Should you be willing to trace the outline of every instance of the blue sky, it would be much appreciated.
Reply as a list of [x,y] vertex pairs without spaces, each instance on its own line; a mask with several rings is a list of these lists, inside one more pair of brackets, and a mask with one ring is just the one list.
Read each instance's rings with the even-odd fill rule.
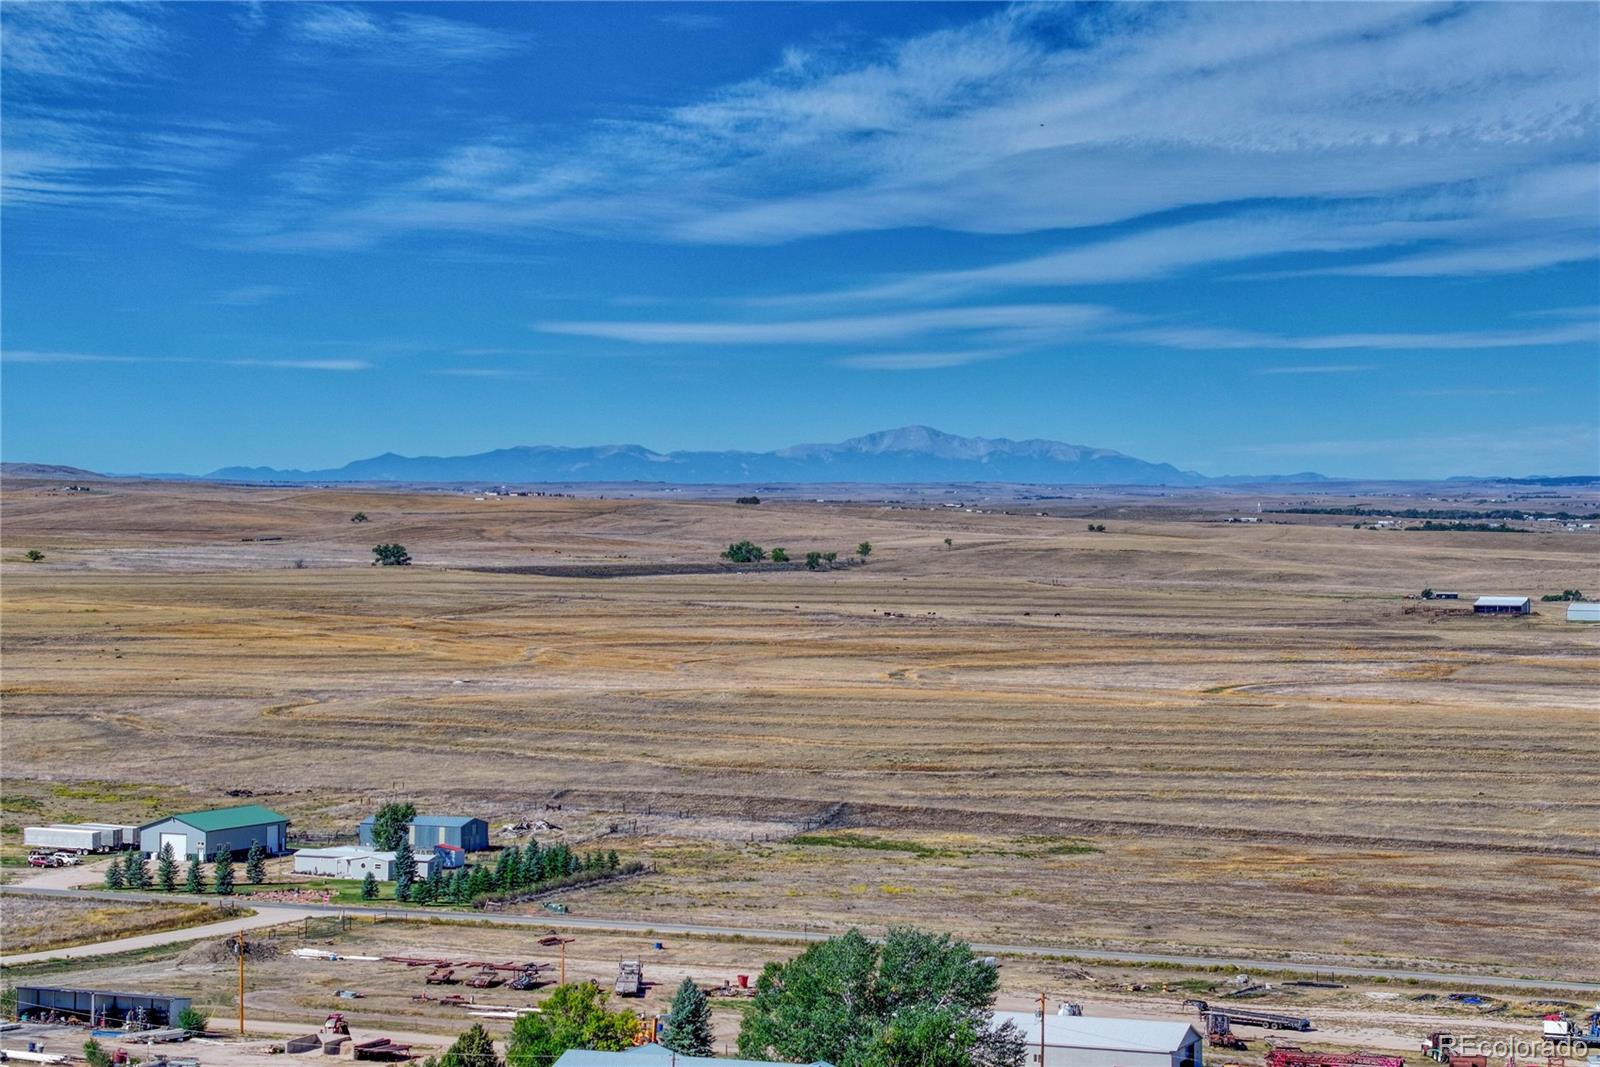
[[1384,477],[1600,471],[1600,5],[1201,4],[1192,6],[291,4],[27,5],[3,7],[3,455],[117,471],[205,471],[230,463],[319,468],[386,451],[453,455],[516,444],[638,443],[657,448],[775,448],[916,422],[973,435],[1058,438],[1216,474],[1300,471]]

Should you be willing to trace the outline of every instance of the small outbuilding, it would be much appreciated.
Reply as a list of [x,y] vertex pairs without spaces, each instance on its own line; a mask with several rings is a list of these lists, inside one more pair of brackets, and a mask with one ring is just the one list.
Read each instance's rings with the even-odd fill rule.
[[220,848],[241,855],[258,842],[270,856],[287,852],[287,817],[261,805],[243,805],[234,807],[178,814],[139,826],[139,848],[145,855],[156,856],[165,845],[171,844],[175,858],[196,857],[209,860]]
[[[419,851],[438,845],[451,845],[469,852],[489,850],[489,828],[486,821],[479,818],[433,815],[418,815],[408,826],[408,839],[413,848]],[[375,816],[369,816],[358,825],[358,837],[361,844],[370,847],[374,845]]]
[[41,1022],[55,1018],[98,1028],[103,1027],[118,1028],[130,1023],[136,1028],[170,1028],[182,1011],[191,1006],[191,998],[129,991],[27,984],[15,985],[17,1019],[26,1022]]
[[1567,622],[1600,622],[1600,601],[1574,601],[1567,604],[1566,618]]
[[[364,879],[369,871],[377,881],[391,882],[396,880],[396,853],[357,846],[339,846],[319,849],[299,849],[293,855],[293,872],[298,874],[345,879]],[[449,862],[449,855],[437,850],[418,850],[414,855],[417,879],[426,879],[435,863],[444,871],[461,865]]]
[[[994,1027],[1010,1021],[1022,1032],[1026,1047],[1031,1050],[1029,1062],[1036,1067],[1203,1067],[1203,1037],[1192,1025],[1179,1021],[1051,1015],[1041,1018],[1031,1012],[995,1012],[990,1019]],[[1043,1063],[1038,1063],[1042,1035]]]
[[1474,603],[1474,614],[1484,614],[1531,615],[1531,598],[1524,596],[1480,596]]

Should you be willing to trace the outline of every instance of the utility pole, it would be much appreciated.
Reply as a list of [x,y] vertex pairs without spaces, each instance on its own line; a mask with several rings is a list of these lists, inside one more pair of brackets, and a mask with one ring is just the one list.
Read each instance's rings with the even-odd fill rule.
[[560,955],[559,978],[559,983],[564,985],[565,981],[566,949],[567,939],[563,937],[560,941]]
[[1038,997],[1038,1067],[1045,1067],[1045,996],[1042,992]]
[[237,942],[238,956],[238,1026],[239,1034],[242,1040],[245,1033],[245,961],[246,947],[245,932],[241,929],[238,934]]

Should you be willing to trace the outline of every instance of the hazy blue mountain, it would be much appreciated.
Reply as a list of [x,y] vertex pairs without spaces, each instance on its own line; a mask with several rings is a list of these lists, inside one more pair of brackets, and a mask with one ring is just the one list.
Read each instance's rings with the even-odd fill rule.
[[[1041,439],[1019,440],[959,437],[926,426],[909,426],[829,444],[800,444],[770,452],[723,451],[659,453],[635,444],[580,447],[520,446],[471,455],[449,457],[382,455],[325,470],[283,470],[261,467],[226,467],[207,477],[233,481],[284,482],[462,482],[519,483],[640,481],[719,484],[861,482],[883,483],[994,482],[1065,484],[1198,485],[1219,481],[1163,463],[1153,463],[1110,450]],[[1321,475],[1298,474],[1292,480],[1319,480]]]

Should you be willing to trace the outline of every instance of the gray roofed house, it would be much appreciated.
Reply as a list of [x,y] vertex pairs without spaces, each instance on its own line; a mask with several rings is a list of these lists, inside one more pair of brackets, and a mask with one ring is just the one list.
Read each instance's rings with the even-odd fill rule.
[[[1041,1067],[1203,1067],[1203,1038],[1193,1025],[1180,1021],[1047,1015],[1042,1020],[1033,1012],[994,1012],[990,1021],[997,1026],[1009,1021],[1020,1030],[1031,1053],[1029,1063]],[[1044,1063],[1037,1064],[1043,1026]]]
[[[555,1062],[553,1067],[665,1067],[762,1067],[774,1067],[773,1061],[698,1057],[679,1055],[659,1044],[644,1044],[622,1052],[614,1052],[574,1049],[564,1052]],[[807,1067],[832,1067],[827,1063],[819,1061]]]

